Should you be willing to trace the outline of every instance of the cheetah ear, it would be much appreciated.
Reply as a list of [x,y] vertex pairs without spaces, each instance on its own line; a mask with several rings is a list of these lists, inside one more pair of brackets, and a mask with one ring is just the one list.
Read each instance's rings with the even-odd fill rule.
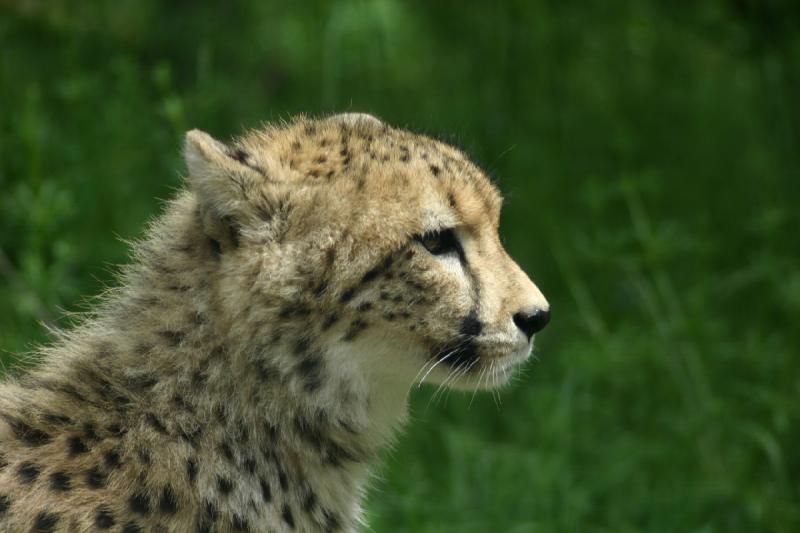
[[248,205],[248,193],[258,185],[259,174],[247,163],[247,155],[218,141],[204,132],[196,129],[188,132],[185,137],[184,154],[188,172],[188,181],[202,203],[220,218],[232,218],[239,219],[246,218],[249,212]]

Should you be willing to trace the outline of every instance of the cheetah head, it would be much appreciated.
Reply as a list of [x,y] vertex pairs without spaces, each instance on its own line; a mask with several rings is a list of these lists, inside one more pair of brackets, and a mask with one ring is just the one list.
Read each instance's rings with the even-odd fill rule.
[[501,196],[485,174],[459,150],[427,137],[391,127],[368,115],[348,114],[316,120],[302,118],[286,125],[266,127],[224,144],[197,130],[187,133],[185,150],[191,191],[201,208],[204,229],[217,250],[220,304],[231,319],[230,334],[262,349],[278,348],[291,355],[279,370],[301,376],[304,387],[325,387],[326,376],[382,376],[410,384],[426,381],[462,388],[491,387],[503,384],[532,351],[534,335],[547,324],[550,307],[540,291],[504,250],[498,235]]

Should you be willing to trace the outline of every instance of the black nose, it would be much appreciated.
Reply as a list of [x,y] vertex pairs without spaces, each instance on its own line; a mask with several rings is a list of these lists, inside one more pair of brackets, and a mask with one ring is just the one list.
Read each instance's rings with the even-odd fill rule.
[[548,323],[550,319],[550,310],[538,310],[532,313],[522,312],[514,314],[513,319],[514,323],[524,332],[529,339],[536,333],[542,330]]

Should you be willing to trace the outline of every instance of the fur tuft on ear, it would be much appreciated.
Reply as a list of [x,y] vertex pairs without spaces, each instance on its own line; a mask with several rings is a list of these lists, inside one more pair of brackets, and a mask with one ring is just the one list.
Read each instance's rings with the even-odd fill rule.
[[231,217],[238,219],[247,216],[248,192],[257,186],[260,176],[255,170],[243,162],[243,157],[236,151],[202,131],[196,129],[188,132],[185,137],[184,155],[189,174],[187,179],[202,204],[208,208],[220,218]]

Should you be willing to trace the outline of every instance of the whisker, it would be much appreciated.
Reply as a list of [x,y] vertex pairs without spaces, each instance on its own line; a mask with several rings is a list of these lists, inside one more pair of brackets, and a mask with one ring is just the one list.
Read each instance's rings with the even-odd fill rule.
[[[447,349],[456,349],[462,346],[461,342],[454,347],[452,347],[453,341],[446,344],[434,355],[426,360],[426,361],[415,376],[413,381],[416,381],[420,374],[424,372],[426,367],[431,364],[435,364],[435,363],[441,355]],[[460,334],[453,337],[454,340],[457,340],[461,337],[467,337],[463,334]]]
[[478,380],[475,386],[468,405],[468,409],[470,409],[477,393],[480,388],[483,379],[486,373],[486,366],[483,366],[479,375]]
[[[445,356],[441,358],[436,360],[424,374],[419,381],[417,386],[421,387],[424,381],[433,370],[437,366],[442,362],[453,355],[469,341],[468,337],[467,339],[463,339],[460,343],[450,349],[450,350]],[[440,351],[436,358],[441,353]],[[428,363],[422,367],[424,368]],[[415,375],[415,382],[417,378]],[[416,375],[419,376],[420,372]]]

